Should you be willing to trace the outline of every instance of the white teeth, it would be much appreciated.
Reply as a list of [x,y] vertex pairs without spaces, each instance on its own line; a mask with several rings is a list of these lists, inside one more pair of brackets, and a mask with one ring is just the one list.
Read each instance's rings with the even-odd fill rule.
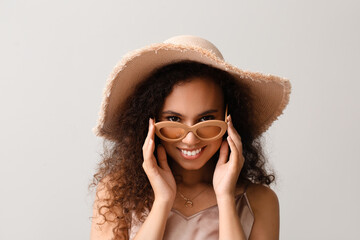
[[201,147],[200,149],[194,150],[193,151],[181,150],[183,154],[187,155],[188,156],[192,156],[196,155],[201,152]]

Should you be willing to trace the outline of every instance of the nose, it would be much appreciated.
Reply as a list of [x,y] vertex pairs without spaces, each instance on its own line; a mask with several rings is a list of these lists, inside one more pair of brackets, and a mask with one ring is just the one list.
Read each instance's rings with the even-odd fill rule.
[[186,137],[182,139],[182,142],[188,145],[194,145],[200,142],[201,140],[198,138],[196,136],[193,132],[188,132],[186,136],[184,136]]

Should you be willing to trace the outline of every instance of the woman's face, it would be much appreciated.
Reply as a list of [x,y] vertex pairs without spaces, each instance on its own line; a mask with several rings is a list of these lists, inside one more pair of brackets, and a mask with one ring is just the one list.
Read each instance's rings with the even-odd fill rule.
[[[176,121],[191,126],[199,122],[216,119],[217,120],[224,120],[224,103],[222,91],[219,86],[212,81],[205,78],[194,77],[188,82],[183,82],[178,85],[175,85],[169,96],[165,99],[164,106],[160,114],[160,121]],[[191,131],[183,139],[177,142],[169,142],[163,141],[161,142],[169,156],[182,168],[188,170],[197,170],[203,167],[207,162],[217,151],[221,145],[222,141],[222,138],[214,141],[202,141],[195,136]]]

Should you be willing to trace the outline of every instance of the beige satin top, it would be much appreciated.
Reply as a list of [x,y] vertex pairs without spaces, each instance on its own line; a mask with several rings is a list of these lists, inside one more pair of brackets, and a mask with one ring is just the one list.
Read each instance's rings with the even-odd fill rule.
[[[163,239],[166,240],[214,240],[218,240],[219,236],[219,217],[218,206],[214,205],[191,216],[187,217],[183,215],[178,211],[173,208],[170,212],[167,221]],[[245,192],[236,196],[236,209],[241,222],[241,224],[245,233],[246,239],[248,239],[254,222],[254,216],[249,202]],[[131,240],[134,238],[141,225],[139,222],[133,222],[129,234]]]

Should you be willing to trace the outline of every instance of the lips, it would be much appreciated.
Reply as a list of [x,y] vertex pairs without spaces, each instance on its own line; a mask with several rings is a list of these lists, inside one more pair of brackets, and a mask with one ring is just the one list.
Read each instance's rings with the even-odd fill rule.
[[202,153],[205,147],[201,148],[193,149],[184,149],[178,148],[182,156],[187,159],[195,159],[199,157]]
[[200,153],[201,152],[201,148],[198,149],[190,151],[185,150],[181,149],[182,153],[188,156],[194,156]]

